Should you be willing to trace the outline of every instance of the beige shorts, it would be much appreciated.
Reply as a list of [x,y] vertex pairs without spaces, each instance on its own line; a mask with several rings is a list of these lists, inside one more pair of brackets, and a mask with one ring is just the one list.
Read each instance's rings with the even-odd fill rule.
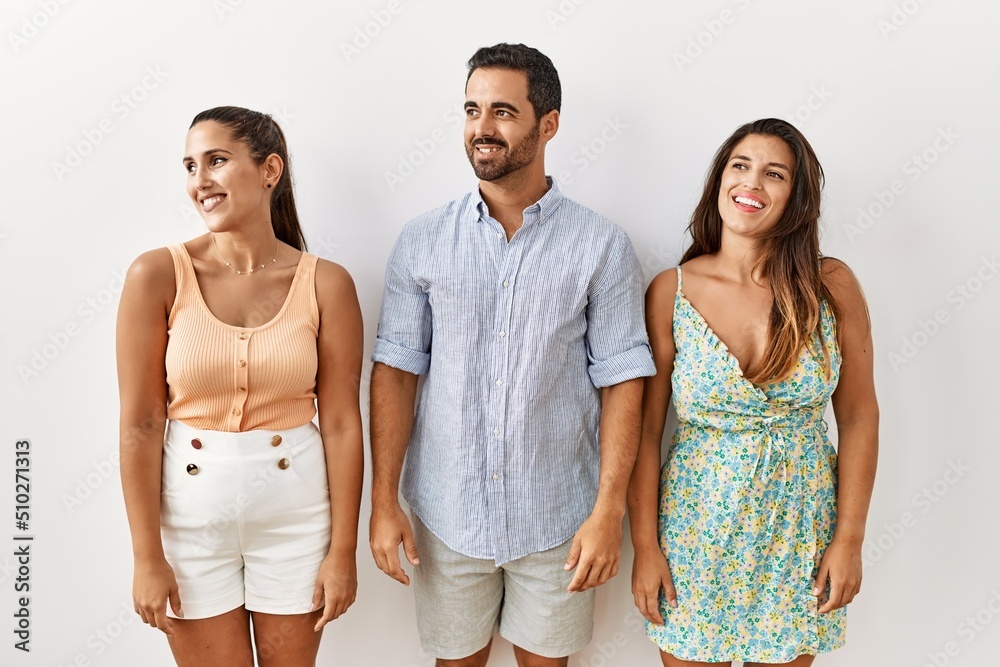
[[312,611],[312,598],[320,564],[328,553],[331,536],[330,502],[323,444],[317,427],[311,423],[288,430],[259,430],[237,433],[196,429],[179,422],[170,422],[164,444],[161,496],[161,534],[167,561],[174,570],[185,619],[210,618],[244,605],[248,610],[274,614],[298,614]]
[[590,643],[593,627],[595,589],[570,594],[567,589],[574,573],[564,569],[572,539],[554,548],[509,562],[498,568],[493,561],[467,557],[452,550],[432,534],[415,515],[413,519],[414,538],[419,552],[420,564],[414,568],[414,584],[418,629],[424,651],[438,658],[453,660],[470,656],[486,646],[496,632],[516,646],[543,657],[558,658],[574,653]]

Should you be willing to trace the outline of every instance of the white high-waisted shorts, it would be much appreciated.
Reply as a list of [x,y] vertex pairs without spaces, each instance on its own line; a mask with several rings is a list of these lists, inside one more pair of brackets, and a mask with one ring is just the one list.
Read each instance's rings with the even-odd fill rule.
[[287,430],[258,430],[236,433],[197,429],[172,420],[165,435],[161,495],[161,534],[167,561],[174,570],[185,620],[213,617],[244,605],[248,610],[274,614],[310,613],[318,569],[329,550],[331,535],[330,501],[324,449],[319,430],[312,422]]

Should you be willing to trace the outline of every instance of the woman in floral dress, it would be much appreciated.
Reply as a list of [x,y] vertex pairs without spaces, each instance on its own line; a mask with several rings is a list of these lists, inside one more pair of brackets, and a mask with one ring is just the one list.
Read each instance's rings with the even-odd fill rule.
[[[874,389],[870,321],[860,286],[846,264],[820,255],[818,233],[822,169],[806,138],[786,121],[766,119],[743,125],[719,148],[688,230],[693,240],[678,267],[656,275],[647,292],[647,324],[658,372],[646,382],[641,443],[628,499],[635,557],[631,589],[665,666],[730,663],[811,665],[816,655],[844,645],[847,605],[858,592],[862,576],[861,549],[877,458],[878,409]],[[664,466],[660,469],[660,443],[671,398],[679,419]],[[838,451],[829,442],[824,414],[831,399],[838,429]]]

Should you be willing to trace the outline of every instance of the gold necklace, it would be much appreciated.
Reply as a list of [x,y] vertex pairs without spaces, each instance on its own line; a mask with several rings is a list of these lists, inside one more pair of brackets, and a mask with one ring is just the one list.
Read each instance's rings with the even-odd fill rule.
[[223,263],[238,275],[248,275],[265,268],[276,262],[279,247],[277,238],[276,243],[275,254],[271,261],[268,263],[253,267],[246,271],[241,271],[234,268],[231,263],[223,258],[217,246],[217,242],[213,233],[212,239],[214,250],[218,260]]

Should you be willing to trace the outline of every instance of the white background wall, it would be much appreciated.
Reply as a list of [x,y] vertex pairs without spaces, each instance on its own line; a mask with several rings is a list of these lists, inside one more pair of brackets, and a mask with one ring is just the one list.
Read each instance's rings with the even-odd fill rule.
[[[254,0],[177,0],[157,5],[124,1],[5,0],[0,11],[2,104],[0,128],[0,310],[3,314],[0,417],[0,665],[151,667],[172,664],[165,640],[131,613],[131,554],[117,467],[117,392],[114,363],[114,320],[122,272],[139,252],[198,236],[205,229],[185,196],[180,158],[191,116],[214,105],[235,104],[270,112],[282,123],[290,142],[299,206],[311,251],[347,266],[358,286],[371,350],[388,252],[404,222],[475,187],[463,152],[459,116],[467,59],[479,45],[522,40],[551,56],[564,86],[562,128],[548,150],[548,171],[560,178],[564,192],[618,222],[629,234],[649,276],[676,263],[711,154],[739,123],[765,116],[789,117],[808,136],[826,169],[823,250],[850,263],[866,289],[874,325],[876,378],[882,411],[880,468],[869,523],[864,591],[850,609],[848,645],[817,665],[996,666],[1000,639],[997,409],[998,231],[995,200],[1000,174],[998,4],[984,0],[875,0],[869,1],[717,0],[683,3],[564,0],[492,2],[381,0],[332,4]],[[319,664],[415,667],[433,664],[418,648],[411,592],[378,572],[367,549],[367,492],[358,552],[359,600],[325,635]],[[589,667],[657,664],[656,651],[640,632],[629,592],[630,547],[624,546],[622,573],[599,592],[594,642],[572,662]],[[31,654],[14,651],[14,442],[31,441]],[[500,642],[490,665],[514,665],[507,644]]]

